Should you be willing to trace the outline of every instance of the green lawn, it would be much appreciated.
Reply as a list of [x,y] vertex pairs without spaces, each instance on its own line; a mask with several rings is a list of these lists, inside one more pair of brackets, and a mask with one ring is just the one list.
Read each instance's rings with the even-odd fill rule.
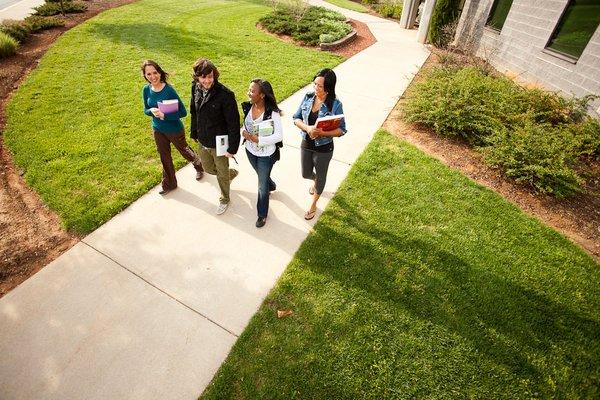
[[[188,105],[192,64],[201,56],[213,59],[221,72],[221,81],[235,90],[239,102],[244,99],[249,80],[259,76],[271,80],[278,97],[282,100],[306,84],[319,68],[336,66],[343,59],[337,56],[284,43],[262,33],[255,28],[256,21],[270,9],[258,1],[231,1],[143,0],[130,5],[108,11],[65,33],[50,49],[30,76],[17,91],[7,108],[8,122],[4,133],[6,143],[14,154],[16,163],[25,171],[25,179],[60,216],[68,229],[81,233],[92,231],[159,182],[161,171],[150,129],[150,119],[142,113],[141,88],[145,84],[138,67],[145,58],[154,59],[172,74],[171,82]],[[181,167],[185,161],[177,154],[176,164]],[[185,123],[189,128],[189,116]]]
[[359,3],[348,0],[326,0],[326,2],[333,4],[339,7],[359,12],[364,13],[368,12],[369,8],[366,7]]
[[[241,337],[201,399],[347,399],[470,398],[489,399],[570,398],[600,398],[600,266],[561,235],[526,215],[496,194],[480,186],[409,145],[381,130],[355,165],[312,232]],[[276,309],[293,309],[293,316],[277,320]]]

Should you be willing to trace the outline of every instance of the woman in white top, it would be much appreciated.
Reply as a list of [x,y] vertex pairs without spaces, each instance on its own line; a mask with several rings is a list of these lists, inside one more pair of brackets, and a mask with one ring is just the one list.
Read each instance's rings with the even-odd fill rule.
[[258,189],[257,210],[258,218],[255,225],[259,229],[265,225],[268,212],[270,192],[277,188],[270,176],[273,165],[279,158],[279,149],[282,145],[283,137],[281,119],[281,111],[278,106],[271,84],[267,80],[255,79],[250,82],[247,95],[250,101],[242,103],[242,109],[244,113],[244,122],[241,133],[244,138],[247,156],[258,176]]

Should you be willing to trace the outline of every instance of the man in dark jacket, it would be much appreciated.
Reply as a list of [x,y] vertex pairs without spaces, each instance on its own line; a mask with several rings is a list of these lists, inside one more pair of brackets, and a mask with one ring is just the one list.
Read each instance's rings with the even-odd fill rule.
[[[229,169],[229,160],[238,150],[240,139],[240,118],[234,93],[218,81],[219,72],[213,63],[209,60],[201,58],[197,60],[193,67],[194,80],[192,84],[191,95],[191,138],[199,143],[199,155],[205,172],[216,175],[221,192],[220,203],[217,209],[217,214],[224,214],[230,202],[230,181],[237,176],[238,171],[234,169]],[[217,136],[226,135],[228,140],[228,146],[224,155],[217,156]]]

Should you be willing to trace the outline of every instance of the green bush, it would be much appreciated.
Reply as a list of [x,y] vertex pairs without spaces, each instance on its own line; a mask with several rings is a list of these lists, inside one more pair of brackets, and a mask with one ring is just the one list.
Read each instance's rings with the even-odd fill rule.
[[489,146],[483,150],[487,162],[493,166],[500,167],[508,177],[514,178],[517,182],[529,184],[540,192],[562,197],[581,192],[584,179],[578,175],[574,168],[578,161],[576,148],[578,144],[574,136],[566,129],[548,124],[537,124],[531,121],[512,132],[503,130],[489,137]]
[[4,20],[0,25],[0,31],[10,36],[14,39],[21,43],[27,40],[30,35],[31,31],[27,25],[20,21],[12,20]]
[[461,136],[476,144],[485,144],[485,138],[493,133],[503,129],[507,125],[512,125],[522,110],[522,104],[513,101],[520,89],[512,82],[505,78],[498,78],[487,75],[481,70],[472,66],[460,69],[452,68],[434,68],[425,72],[424,79],[418,83],[409,95],[409,99],[404,110],[408,121],[427,125],[433,128],[439,134],[449,136]]
[[[57,15],[61,13],[61,8],[60,3],[50,2],[51,3],[46,2],[46,3],[40,6],[34,8],[36,11],[35,15],[44,16],[50,16]],[[87,6],[81,3],[76,3],[72,1],[64,1],[64,13],[79,13],[83,12],[87,10]]]
[[18,41],[9,35],[3,32],[0,32],[0,58],[4,58],[15,54],[18,47]]
[[297,19],[298,15],[291,7],[279,6],[273,12],[262,18],[259,21],[264,28],[273,33],[289,35],[294,39],[308,45],[316,45],[320,43],[322,37],[332,42],[341,38],[351,32],[352,28],[344,22],[345,18],[342,14],[320,7],[310,7]]
[[530,89],[520,91],[517,101],[521,101],[526,109],[533,113],[532,118],[539,123],[549,123],[553,125],[568,123],[575,123],[582,122],[587,116],[587,108],[589,101],[595,97],[590,95],[580,99],[567,99],[555,93],[546,91],[541,89]]
[[24,22],[29,28],[31,32],[37,32],[43,30],[49,29],[55,27],[61,27],[65,25],[65,21],[60,18],[53,16],[47,16],[47,17],[36,15],[32,15],[25,18]]
[[585,122],[578,124],[570,124],[565,126],[565,129],[568,129],[570,134],[574,136],[575,146],[574,150],[577,156],[586,156],[593,157],[600,161],[600,122],[592,118],[588,118]]
[[460,0],[438,0],[433,11],[430,24],[429,33],[429,38],[430,42],[439,47],[445,47],[451,39],[450,35],[444,33],[444,27],[454,22],[457,18],[459,14],[459,10]]
[[476,67],[457,67],[449,62],[445,66],[424,71],[423,79],[417,83],[408,95],[404,110],[407,121],[427,125],[441,135],[461,136],[479,147],[488,163],[499,168],[516,181],[528,183],[538,191],[562,197],[582,191],[586,157],[600,158],[600,123],[586,115],[587,104],[594,96],[578,99],[566,99],[556,94],[538,89],[525,89],[503,76],[496,76]]
[[393,1],[389,2],[384,2],[379,4],[375,6],[375,10],[384,17],[388,18],[399,19],[401,15],[403,7],[402,3],[398,1]]

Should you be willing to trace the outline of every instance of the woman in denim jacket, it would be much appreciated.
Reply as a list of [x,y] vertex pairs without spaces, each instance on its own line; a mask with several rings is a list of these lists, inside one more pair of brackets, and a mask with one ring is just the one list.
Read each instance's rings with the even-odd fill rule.
[[338,137],[347,133],[344,119],[336,130],[324,131],[315,127],[317,118],[326,116],[343,114],[342,103],[337,99],[335,94],[336,74],[330,69],[323,69],[313,78],[314,92],[307,93],[293,117],[295,126],[301,129],[303,140],[301,146],[301,165],[303,178],[314,180],[308,191],[313,196],[311,206],[303,217],[307,220],[314,218],[316,212],[318,200],[324,188],[329,164],[332,158],[334,146],[333,137]]

